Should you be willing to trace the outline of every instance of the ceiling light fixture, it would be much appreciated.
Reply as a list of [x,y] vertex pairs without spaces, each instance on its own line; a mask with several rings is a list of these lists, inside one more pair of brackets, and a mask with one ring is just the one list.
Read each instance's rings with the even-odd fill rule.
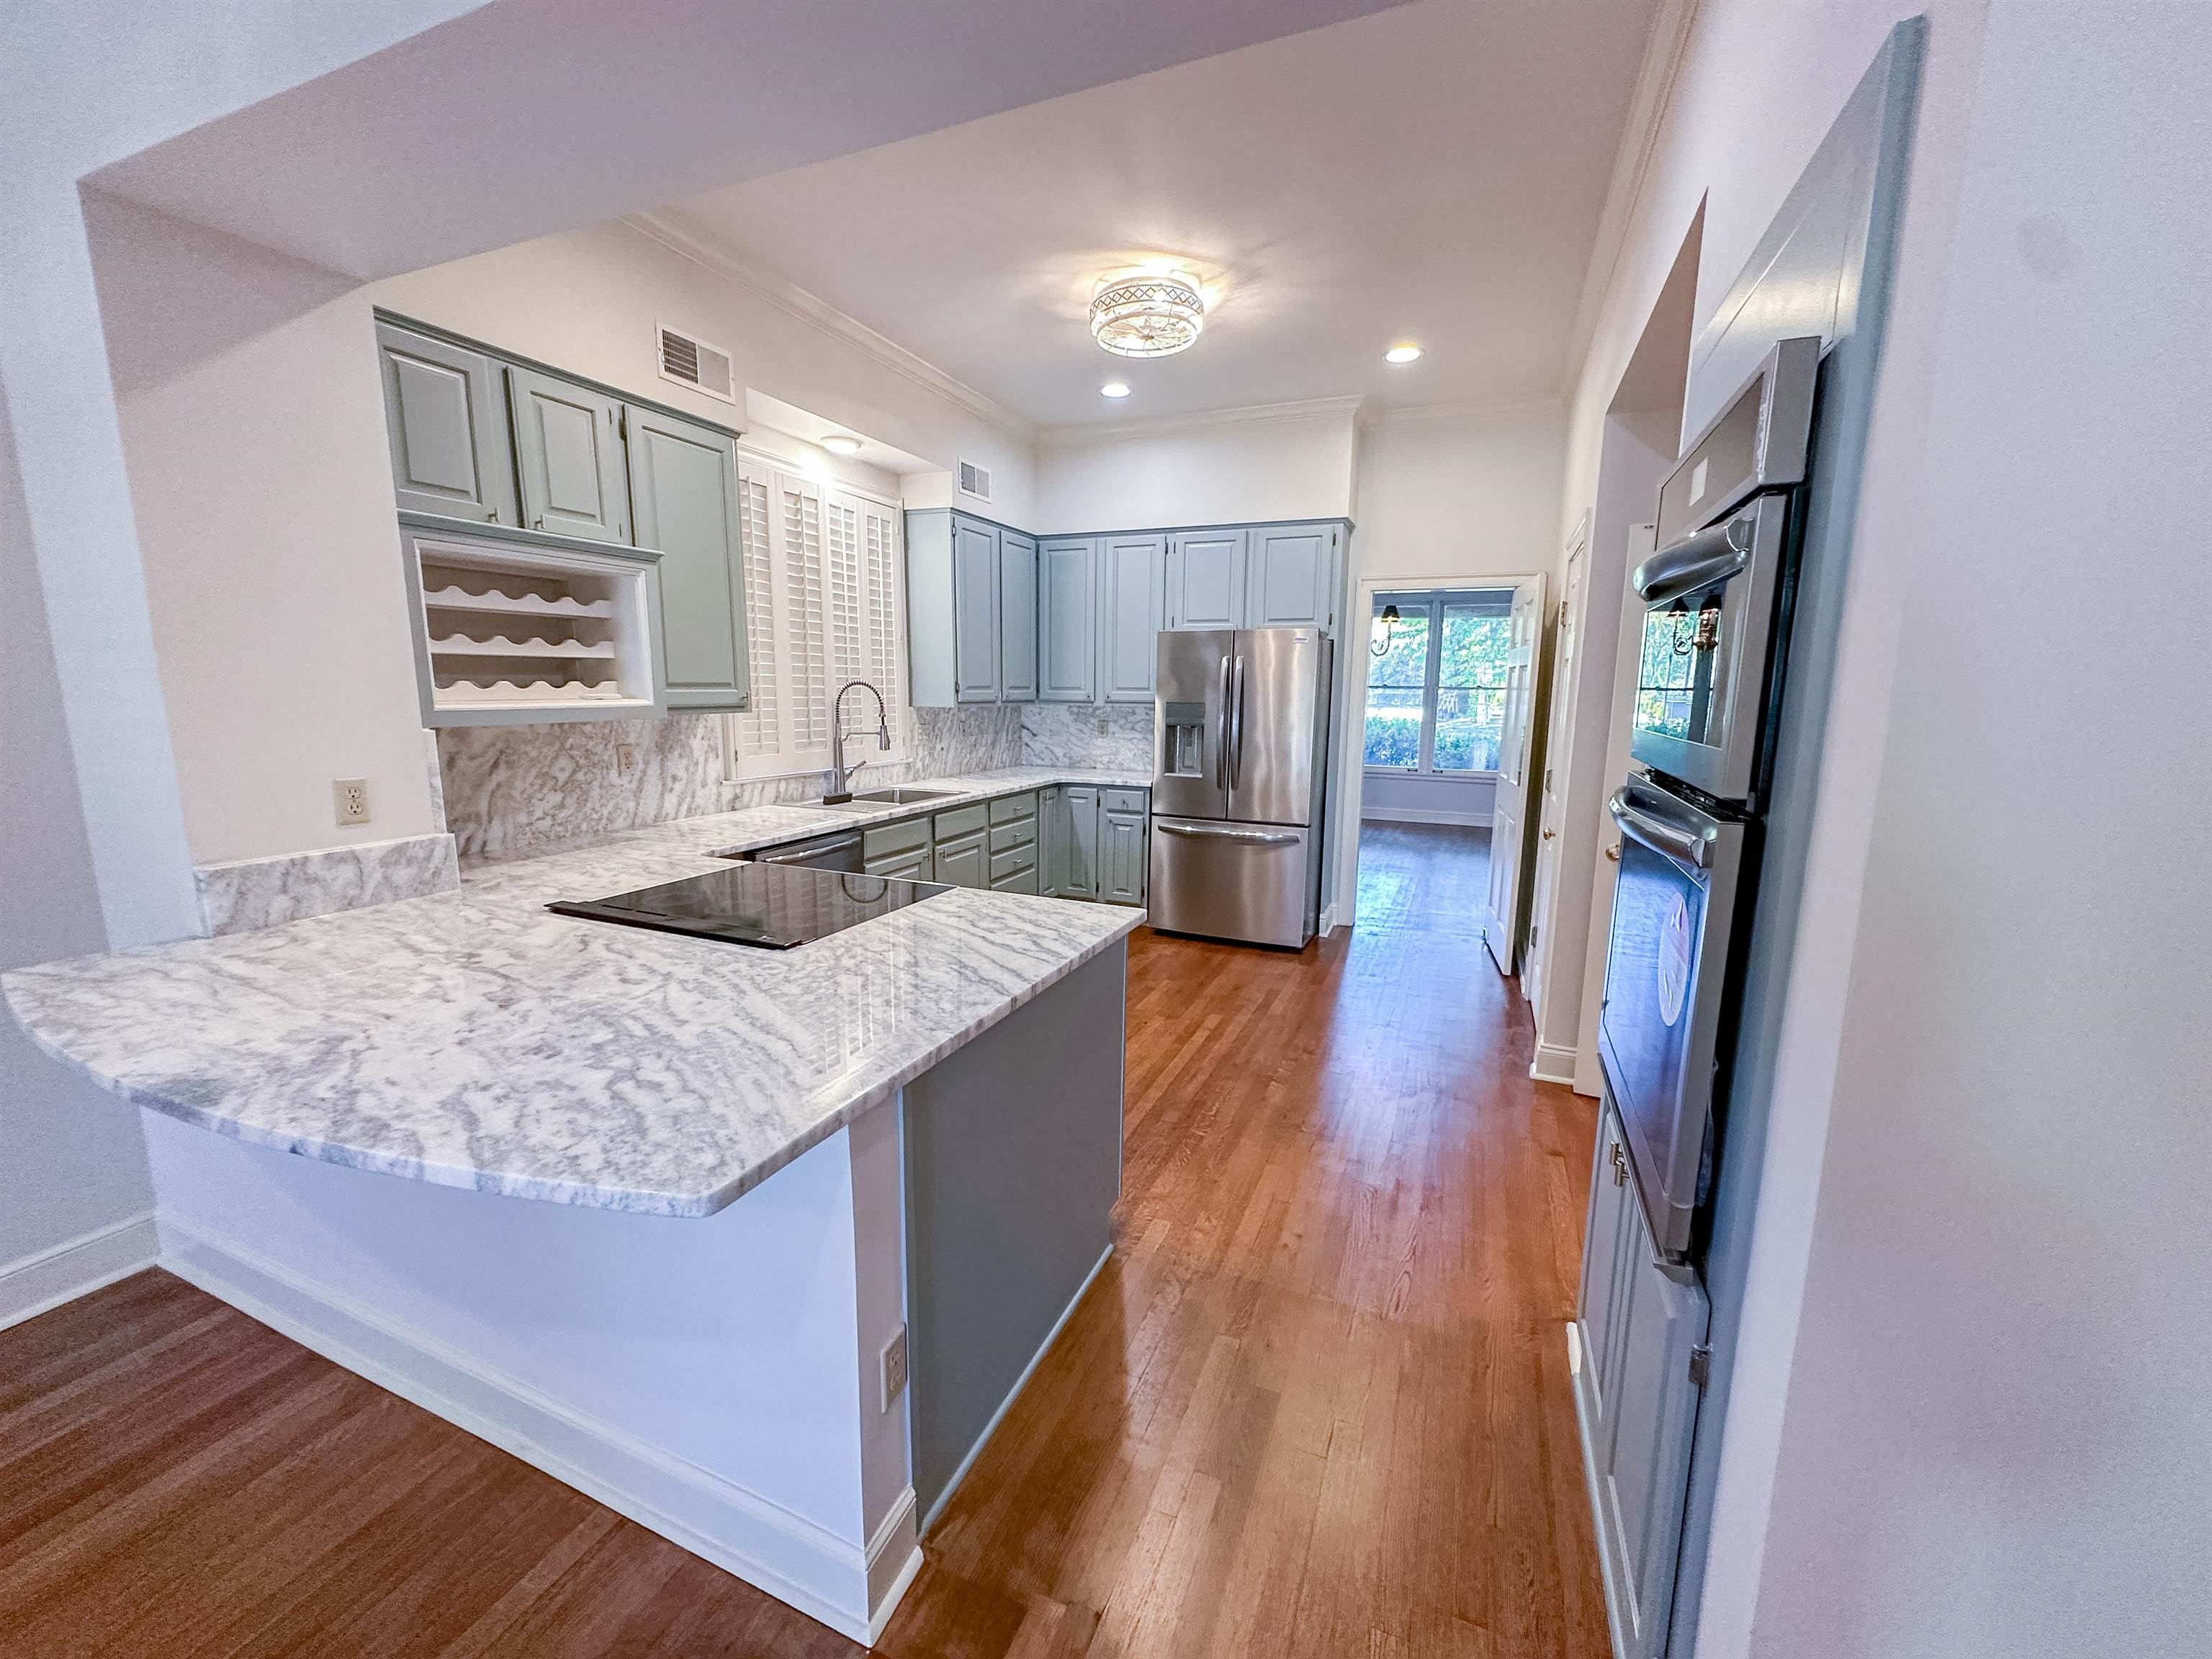
[[1109,398],[1122,398],[1130,395],[1131,388],[1127,383],[1120,380],[1109,380],[1099,387],[1101,395]]
[[1161,356],[1182,351],[1194,343],[1204,324],[1205,302],[1194,279],[1179,271],[1155,271],[1107,278],[1095,290],[1090,311],[1090,327],[1098,344],[1110,352],[1130,357]]
[[846,456],[857,454],[863,447],[861,439],[850,434],[833,433],[823,436],[819,441],[821,447],[833,454]]
[[1402,343],[1389,348],[1384,354],[1385,362],[1394,364],[1405,364],[1418,361],[1423,355],[1423,349],[1416,344]]

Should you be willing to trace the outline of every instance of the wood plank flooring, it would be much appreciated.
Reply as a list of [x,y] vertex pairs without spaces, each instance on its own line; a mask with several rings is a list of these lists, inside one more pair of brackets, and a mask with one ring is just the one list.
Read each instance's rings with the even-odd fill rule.
[[[1182,1655],[1598,1659],[1608,1650],[1564,1359],[1595,1111],[1564,1089],[1531,1084],[1526,1007],[1486,963],[1478,934],[1486,844],[1479,833],[1378,823],[1364,833],[1360,927],[1294,956],[1140,933],[1131,955],[1127,1170],[1116,1255],[924,1546],[929,1559],[878,1650],[913,1659],[1173,1659]],[[164,1273],[149,1272],[0,1334],[0,1653],[47,1656],[441,1655],[858,1655],[854,1645],[537,1472],[303,1350]]]

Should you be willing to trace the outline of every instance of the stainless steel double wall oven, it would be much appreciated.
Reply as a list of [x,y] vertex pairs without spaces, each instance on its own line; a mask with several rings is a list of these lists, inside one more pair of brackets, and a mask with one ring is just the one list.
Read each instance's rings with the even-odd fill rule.
[[1670,1257],[1689,1251],[1707,1183],[1716,1115],[1725,1100],[1727,1043],[1734,1027],[1778,705],[1783,690],[1790,610],[1820,348],[1816,337],[1779,342],[1741,392],[1697,440],[1660,490],[1657,550],[1632,576],[1644,608],[1632,720],[1631,758],[1641,768],[1608,803],[1621,839],[1599,1035],[1604,1079],[1617,1107],[1654,1242]]

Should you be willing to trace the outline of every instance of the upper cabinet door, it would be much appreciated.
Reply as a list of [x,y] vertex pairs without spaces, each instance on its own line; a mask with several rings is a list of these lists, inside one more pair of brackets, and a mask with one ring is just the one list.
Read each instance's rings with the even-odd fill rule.
[[507,372],[520,483],[523,523],[527,528],[610,542],[629,542],[629,514],[621,433],[621,405],[612,398],[553,377],[510,365]]
[[1040,700],[1050,702],[1087,702],[1097,700],[1097,653],[1096,542],[1088,538],[1047,541],[1040,545]]
[[1266,527],[1250,531],[1244,627],[1298,626],[1333,627],[1340,527],[1327,525]]
[[1035,702],[1038,695],[1038,546],[1032,538],[1012,531],[1000,532],[1000,701],[1007,702]]
[[1233,629],[1243,626],[1248,533],[1241,530],[1181,534],[1170,539],[1167,565],[1167,627],[1173,629]]
[[1000,695],[1001,642],[999,618],[999,537],[995,528],[956,515],[952,528],[956,699],[962,702],[997,701]]
[[738,709],[748,707],[748,672],[743,547],[733,441],[711,429],[631,404],[626,420],[629,486],[637,545],[659,550],[663,671],[671,708]]
[[1164,623],[1164,539],[1156,537],[1106,537],[1099,542],[1101,613],[1100,665],[1103,701],[1150,702],[1153,696],[1157,639]]
[[397,501],[400,507],[514,526],[518,521],[507,407],[499,386],[497,364],[483,355],[380,321],[376,325]]

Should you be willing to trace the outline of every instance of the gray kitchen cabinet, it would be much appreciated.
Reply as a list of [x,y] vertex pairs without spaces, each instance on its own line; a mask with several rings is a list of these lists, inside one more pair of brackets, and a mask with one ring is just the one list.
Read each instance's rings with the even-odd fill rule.
[[1250,628],[1308,625],[1331,629],[1334,625],[1341,535],[1340,526],[1308,524],[1256,527],[1249,532],[1243,620],[1239,625]]
[[378,320],[376,326],[396,497],[399,508],[478,520],[513,527],[519,524],[508,413],[497,363],[489,356]]
[[1133,811],[1114,800],[1115,796],[1140,793],[1137,792],[1108,791],[1098,816],[1099,883],[1097,896],[1105,902],[1134,905],[1143,904],[1146,867],[1147,813],[1140,805]]
[[1038,698],[1044,702],[1090,702],[1098,700],[1097,663],[1099,654],[1097,543],[1093,538],[1044,540],[1038,547],[1039,577]]
[[1039,688],[1038,548],[1034,538],[1004,528],[999,532],[998,559],[1000,656],[999,696],[1002,702],[1036,702]]
[[863,833],[863,867],[866,873],[896,878],[926,881],[934,879],[932,823],[927,817],[866,827]]
[[931,848],[925,848],[868,860],[864,864],[865,873],[885,878],[928,882],[936,880]]
[[1242,528],[1179,533],[1168,538],[1166,568],[1166,628],[1172,629],[1232,629],[1244,625],[1249,534]]
[[668,704],[671,708],[742,709],[750,706],[745,607],[736,457],[732,441],[717,431],[633,404],[624,411],[629,486],[636,544],[660,550],[661,650]]
[[935,879],[939,882],[970,888],[987,888],[990,884],[987,831],[976,830],[936,843],[934,854]]
[[952,530],[954,591],[954,647],[957,678],[956,697],[961,702],[994,702],[1000,696],[1002,641],[998,620],[1000,600],[999,540],[995,528],[955,516]]
[[1063,897],[1096,899],[1099,892],[1098,834],[1099,791],[1093,786],[1064,786],[1060,791],[1061,842],[1056,894]]
[[1067,830],[1063,787],[1054,784],[1039,791],[1037,816],[1040,889],[1044,894],[1058,896],[1064,884]]
[[1625,1137],[1609,1100],[1601,1115],[1586,1227],[1583,1283],[1576,1323],[1582,1353],[1574,1384],[1585,1456],[1592,1474],[1602,1580],[1618,1652],[1639,1659],[1656,1659],[1666,1651],[1687,1486],[1690,1451],[1704,1390],[1709,1311],[1706,1295],[1692,1268],[1659,1259],[1644,1218]]
[[1100,701],[1150,702],[1153,696],[1157,635],[1164,624],[1165,538],[1158,536],[1110,536],[1099,538],[1100,590]]
[[511,365],[507,369],[523,522],[526,528],[601,541],[628,542],[632,538],[622,428],[622,403],[609,395],[539,372]]

